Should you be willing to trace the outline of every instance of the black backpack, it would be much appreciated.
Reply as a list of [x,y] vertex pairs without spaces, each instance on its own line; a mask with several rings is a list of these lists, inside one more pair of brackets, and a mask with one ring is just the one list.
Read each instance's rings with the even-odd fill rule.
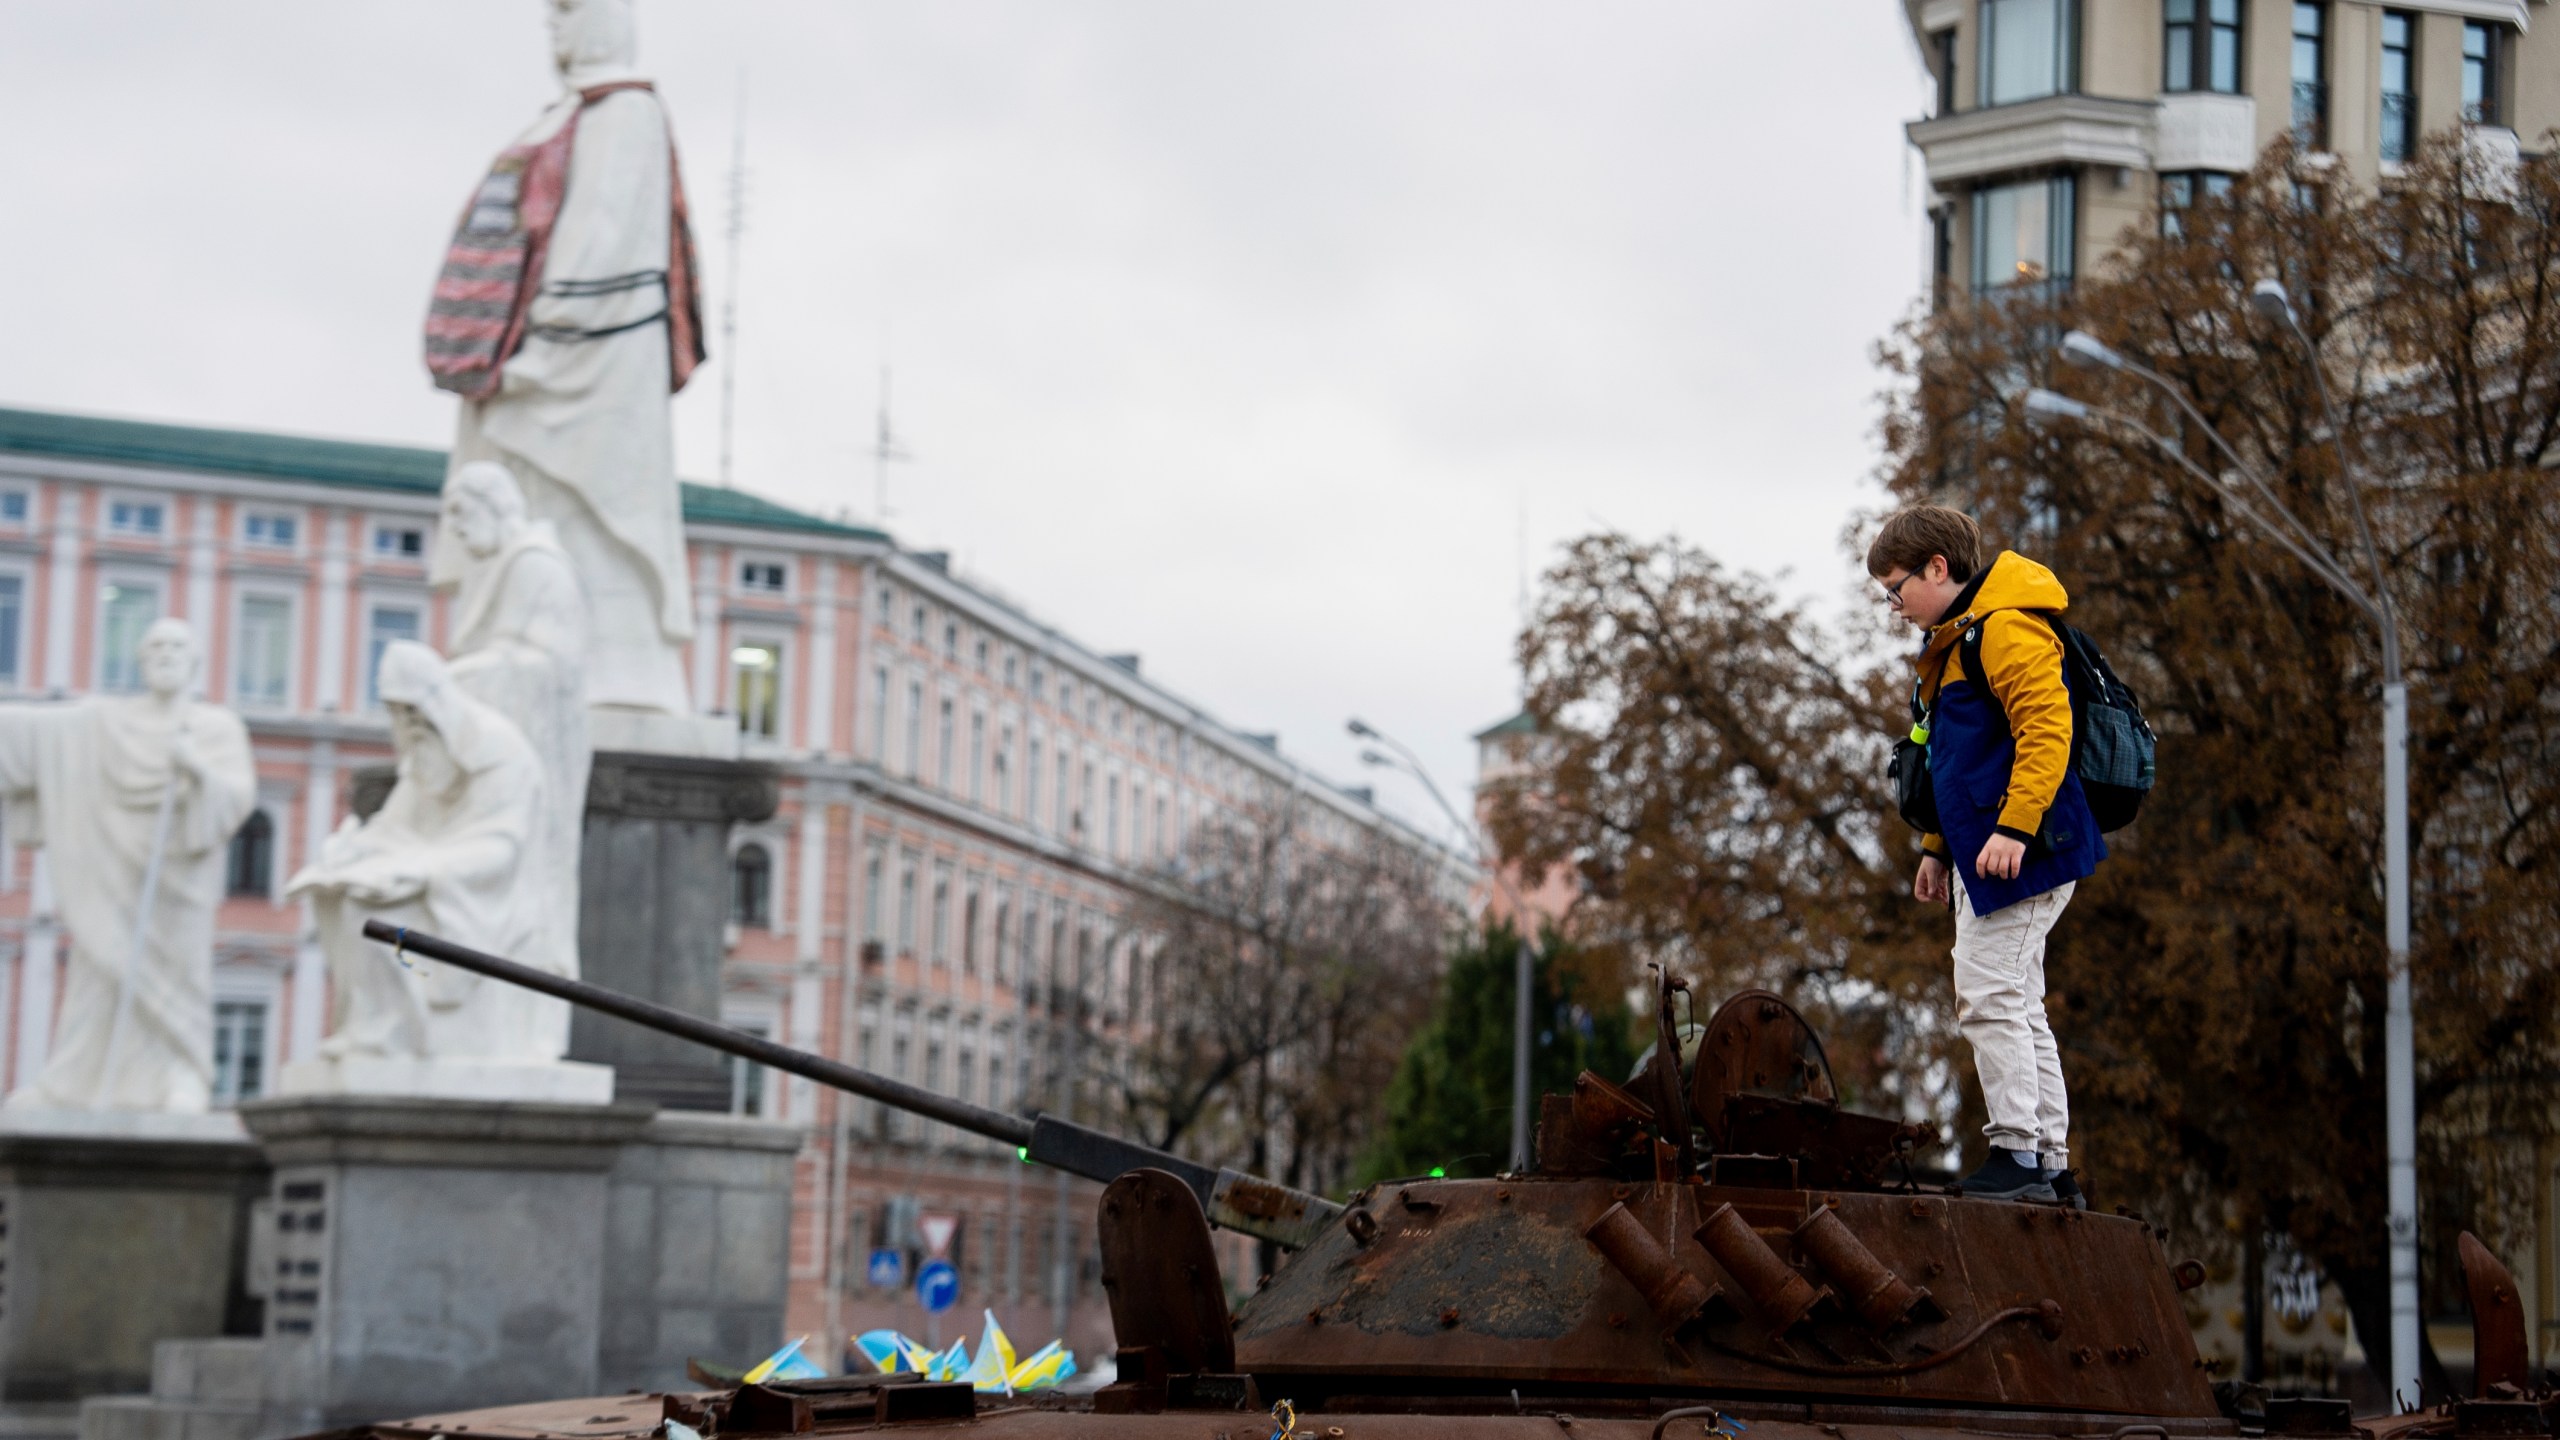
[[[2044,620],[2062,643],[2064,676],[2073,711],[2072,765],[2100,832],[2117,831],[2134,820],[2155,779],[2156,734],[2141,713],[2139,698],[2121,681],[2094,642],[2086,633],[2041,610],[2027,612]],[[1890,767],[1900,815],[1923,833],[1941,833],[1926,745],[1935,710],[1935,699],[1924,712],[1916,679],[1910,704],[1914,729],[1895,745]],[[1981,684],[1996,711],[2000,703],[1985,679],[1981,656],[1982,626],[1977,621],[1958,640],[1966,675]]]

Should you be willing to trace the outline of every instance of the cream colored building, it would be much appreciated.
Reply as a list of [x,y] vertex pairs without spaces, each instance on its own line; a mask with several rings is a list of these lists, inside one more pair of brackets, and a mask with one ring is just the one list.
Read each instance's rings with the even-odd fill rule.
[[2421,137],[2462,127],[2469,144],[2506,159],[2544,147],[2560,119],[2560,16],[2543,0],[1907,0],[1905,15],[1937,86],[1932,114],[1906,127],[1926,161],[1933,219],[1931,268],[1939,295],[2022,281],[2068,280],[2095,271],[2130,228],[2176,223],[2175,210],[2251,168],[2265,146],[2290,130],[2301,137],[2323,182],[2384,183]]

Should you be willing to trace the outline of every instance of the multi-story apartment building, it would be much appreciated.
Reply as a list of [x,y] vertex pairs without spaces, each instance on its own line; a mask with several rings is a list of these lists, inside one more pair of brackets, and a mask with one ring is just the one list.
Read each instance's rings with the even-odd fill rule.
[[[1273,737],[1234,730],[1143,674],[1136,656],[1098,654],[880,532],[812,517],[734,490],[687,485],[683,496],[699,630],[686,659],[698,708],[734,718],[747,753],[782,773],[779,812],[734,836],[725,1019],[961,1098],[1008,1109],[1073,1105],[1064,1076],[1129,1039],[1150,953],[1125,922],[1136,888],[1164,868],[1203,820],[1276,790],[1293,792],[1319,843],[1373,831],[1439,853],[1435,843],[1285,757]],[[448,602],[426,584],[443,452],[0,409],[0,695],[34,699],[133,687],[139,634],[163,613],[191,620],[209,655],[202,692],[247,718],[259,777],[258,809],[232,843],[217,940],[217,1088],[224,1104],[270,1091],[281,1063],[313,1054],[324,1030],[326,973],[305,917],[280,889],[350,808],[353,772],[389,761],[388,731],[370,688],[374,659],[391,639],[444,640]],[[929,1328],[906,1286],[924,1233],[949,1230],[965,1288],[953,1331],[987,1305],[1034,1345],[1062,1329],[1088,1355],[1110,1339],[1090,1244],[1093,1188],[1032,1171],[1001,1148],[748,1067],[733,1073],[733,1109],[807,1127],[796,1184],[790,1325],[822,1355],[845,1334],[878,1325]],[[21,1083],[43,1062],[64,952],[41,855],[0,843],[0,1079]],[[901,1255],[896,1281],[874,1284],[877,1251]]]
[[2368,186],[2388,181],[2422,136],[2455,130],[2488,155],[2512,158],[2560,123],[2560,41],[2547,0],[1903,0],[1906,17],[1936,84],[1933,114],[1906,127],[1925,158],[1932,198],[1932,270],[1940,295],[2025,282],[2065,282],[2098,266],[2130,226],[2176,223],[2176,211],[2252,167],[2267,144],[2290,131],[2310,157],[2309,172]]

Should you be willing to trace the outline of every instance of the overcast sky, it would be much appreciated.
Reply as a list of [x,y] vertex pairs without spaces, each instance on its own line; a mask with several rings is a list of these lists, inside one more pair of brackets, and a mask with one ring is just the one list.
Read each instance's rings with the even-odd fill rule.
[[[888,526],[1102,651],[1140,651],[1150,676],[1347,781],[1361,778],[1341,721],[1355,712],[1415,745],[1451,787],[1472,777],[1467,733],[1510,713],[1521,570],[1596,527],[1679,533],[1828,604],[1855,580],[1837,539],[1852,509],[1876,502],[1877,339],[1908,312],[1922,284],[1924,218],[1899,125],[1923,110],[1925,78],[1891,0],[1341,3],[640,0],[641,61],[670,104],[708,275],[714,361],[674,404],[681,472],[717,478],[723,368],[736,365],[736,483],[792,505],[873,520],[871,441],[882,364],[895,367],[895,423],[918,458],[892,470]],[[555,92],[538,0],[0,0],[0,404],[442,446],[454,414],[417,359],[423,305],[452,222],[489,161]],[[734,355],[716,329],[728,288],[727,195],[742,75],[749,198]]]

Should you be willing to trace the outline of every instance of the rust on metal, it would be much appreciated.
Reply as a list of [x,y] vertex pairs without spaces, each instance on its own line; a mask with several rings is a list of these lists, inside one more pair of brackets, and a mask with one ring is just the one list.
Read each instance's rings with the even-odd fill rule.
[[1231,1322],[1208,1222],[1194,1192],[1177,1175],[1142,1168],[1124,1175],[1106,1187],[1098,1203],[1097,1237],[1106,1292],[1118,1345],[1119,1379],[1096,1402],[1104,1410],[1163,1409],[1170,1375],[1231,1374],[1235,1369]]
[[1696,1319],[1721,1297],[1721,1288],[1707,1284],[1679,1263],[1669,1248],[1651,1234],[1623,1203],[1613,1203],[1584,1233],[1618,1271],[1634,1284],[1665,1329],[1674,1331]]
[[1771,1331],[1782,1334],[1802,1323],[1830,1292],[1809,1282],[1770,1247],[1728,1202],[1709,1215],[1696,1231],[1696,1239],[1738,1283]]
[[2506,1266],[2473,1234],[2466,1230],[2459,1236],[2458,1249],[2474,1323],[2475,1387],[2484,1398],[2499,1384],[2520,1388],[2529,1381],[2529,1358],[2526,1329],[2516,1282]]
[[1795,1230],[1795,1239],[1854,1313],[1877,1330],[1888,1330],[1902,1323],[1930,1296],[1926,1290],[1913,1287],[1894,1273],[1841,1221],[1834,1206],[1819,1207]]

